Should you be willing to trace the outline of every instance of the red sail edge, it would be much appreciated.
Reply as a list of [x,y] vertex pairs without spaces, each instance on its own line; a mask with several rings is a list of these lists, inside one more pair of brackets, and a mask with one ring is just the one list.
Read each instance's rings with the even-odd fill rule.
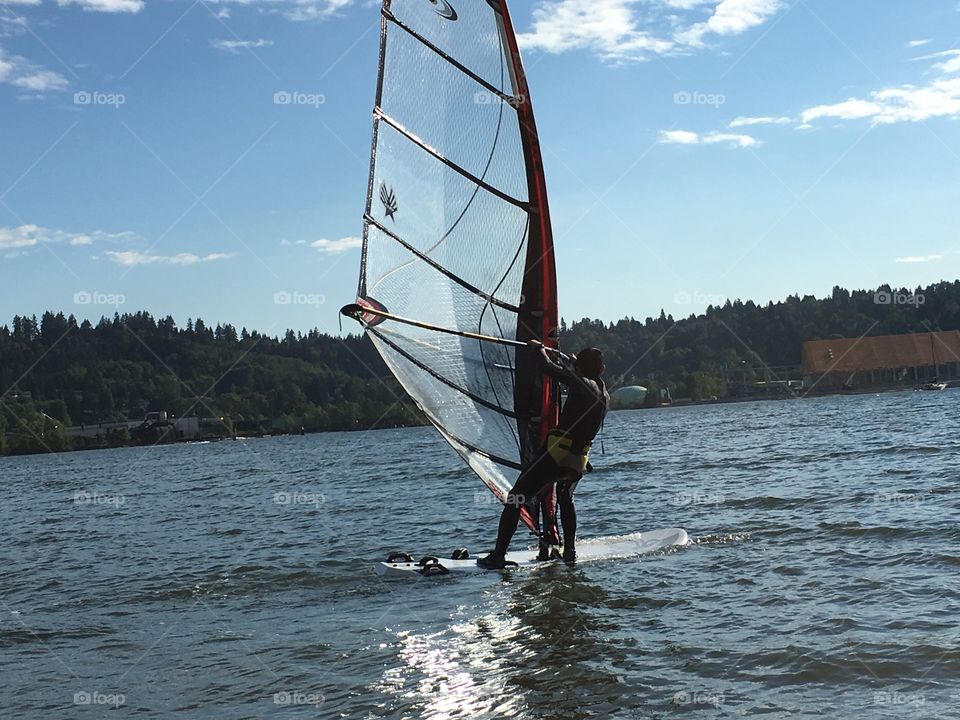
[[[506,1],[498,0],[499,9],[513,77],[520,127],[520,133],[527,173],[528,194],[535,211],[531,213],[530,232],[523,285],[523,308],[528,313],[526,317],[522,315],[518,324],[517,339],[525,341],[535,339],[550,347],[558,347],[558,317],[556,269],[552,233],[541,150],[529,90],[515,33]],[[525,404],[541,419],[535,433],[527,432],[529,440],[522,459],[524,464],[531,462],[551,429],[555,428],[559,418],[559,396],[553,384],[541,371],[535,390],[536,397],[529,397]],[[555,533],[555,490],[551,487],[543,501],[545,532]],[[536,522],[525,506],[520,517],[527,526],[536,531]],[[522,363],[518,352],[518,374]],[[537,374],[537,369],[529,368],[530,374]],[[528,357],[526,363],[537,362]]]

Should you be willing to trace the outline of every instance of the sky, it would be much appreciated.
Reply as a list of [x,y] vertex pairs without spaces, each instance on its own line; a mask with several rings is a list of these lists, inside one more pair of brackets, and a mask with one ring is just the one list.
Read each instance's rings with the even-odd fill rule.
[[[540,132],[555,237],[561,316],[571,319],[690,315],[727,299],[778,300],[789,294],[828,295],[832,287],[914,286],[960,276],[960,1],[951,0],[516,0],[511,3]],[[0,0],[0,322],[52,309],[95,320],[116,310],[226,323],[276,335],[289,328],[338,332],[338,309],[355,298],[378,50],[379,4],[362,0]]]

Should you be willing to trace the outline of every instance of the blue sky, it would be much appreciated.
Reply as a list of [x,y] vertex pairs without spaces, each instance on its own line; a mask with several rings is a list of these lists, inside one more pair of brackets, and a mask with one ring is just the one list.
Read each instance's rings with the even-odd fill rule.
[[[539,0],[512,3],[542,139],[556,243],[562,316],[613,319],[669,312],[681,317],[730,297],[764,301],[795,293],[828,294],[832,286],[916,285],[960,276],[960,6],[956,0],[902,2],[859,0]],[[378,4],[357,0],[251,0],[196,3],[154,0],[4,0],[0,12],[0,318],[58,308],[82,318],[142,309],[183,322],[190,316],[278,334],[288,327],[337,331],[337,309],[355,295],[378,45]],[[275,102],[276,93],[296,93],[296,103]]]

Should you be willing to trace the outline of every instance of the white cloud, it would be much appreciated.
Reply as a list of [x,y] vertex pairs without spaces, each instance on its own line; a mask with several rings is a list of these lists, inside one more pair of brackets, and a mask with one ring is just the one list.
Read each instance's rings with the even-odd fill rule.
[[932,255],[920,256],[909,256],[896,258],[895,262],[900,263],[921,263],[930,262],[942,259],[942,255],[936,254],[930,254]]
[[68,86],[67,80],[55,72],[41,68],[25,58],[18,56],[5,55],[4,49],[0,48],[0,82],[9,84],[22,89],[37,92],[56,91],[65,90]]
[[346,237],[336,240],[320,239],[311,243],[311,247],[313,247],[324,252],[331,253],[339,253],[351,249],[362,247],[362,239],[357,237]]
[[341,10],[352,4],[353,0],[295,0],[290,3],[291,7],[282,13],[289,19],[296,21],[305,21],[321,19],[325,19],[335,15]]
[[780,0],[722,0],[716,5],[713,15],[705,22],[697,23],[675,35],[676,41],[696,47],[703,45],[703,38],[709,34],[722,36],[739,34],[764,23],[782,8]]
[[14,248],[24,248],[47,244],[61,243],[75,246],[88,245],[98,242],[117,240],[128,240],[136,236],[133,232],[107,233],[99,230],[89,233],[74,233],[47,228],[31,224],[26,224],[14,228],[0,227],[0,250]]
[[906,85],[878,90],[870,93],[871,100],[852,98],[839,103],[815,106],[804,111],[800,117],[805,124],[821,118],[832,118],[841,120],[870,119],[873,125],[923,121],[935,117],[960,118],[960,50],[949,50],[915,59],[938,60],[931,66],[934,71],[940,73],[940,77],[922,86]]
[[663,144],[699,144],[699,137],[697,133],[679,130],[672,130],[670,131],[661,131],[659,142]]
[[732,143],[735,147],[745,148],[757,145],[757,140],[749,135],[728,133],[711,132],[703,137],[702,142],[706,144],[719,143]]
[[[0,12],[0,38],[12,37],[23,34],[28,31],[28,23],[24,16],[18,15],[8,9],[6,12]],[[38,5],[38,3],[22,3],[25,5]]]
[[256,6],[259,12],[278,13],[293,21],[305,21],[324,20],[337,15],[342,10],[354,3],[354,0],[210,0],[210,5],[220,4],[224,7],[215,13],[217,17],[223,18],[230,17],[230,9],[225,6],[231,5],[238,6]]
[[730,122],[729,127],[734,128],[760,125],[777,124],[787,124],[793,121],[788,117],[739,117]]
[[943,61],[934,63],[933,69],[945,74],[951,74],[960,73],[960,49],[953,49],[914,58],[916,60],[925,60],[945,58]]
[[130,13],[135,14],[140,12],[144,6],[143,0],[57,0],[58,5],[65,7],[71,5],[78,5],[84,10],[88,11],[108,13]]
[[804,111],[801,115],[802,121],[807,124],[814,120],[827,117],[849,120],[875,116],[880,112],[880,108],[876,103],[851,98],[846,101],[829,105],[816,106]]
[[655,38],[638,28],[638,19],[632,11],[638,0],[561,0],[549,3],[542,0],[533,12],[533,27],[531,32],[518,34],[518,42],[525,49],[539,49],[551,53],[560,53],[573,50],[590,50],[607,59],[639,58],[648,53],[666,53],[675,46],[671,41]]
[[882,90],[871,93],[872,101],[852,99],[833,105],[822,105],[804,111],[801,116],[805,123],[822,118],[834,118],[844,120],[870,118],[874,125],[922,121],[936,117],[960,117],[960,77],[937,80],[924,87],[910,85]]
[[155,255],[136,251],[106,251],[106,255],[117,264],[128,267],[153,264],[165,264],[186,266],[233,258],[234,254],[220,253],[214,253],[203,256],[199,256],[191,253],[181,253],[170,256]]
[[690,10],[712,2],[715,0],[662,0],[667,7],[683,10]]
[[921,39],[909,41],[906,45],[907,48],[914,48],[918,47],[923,46],[931,42],[931,39]]
[[705,144],[728,143],[736,147],[745,148],[757,145],[757,140],[749,135],[728,133],[712,132],[702,135],[694,132],[678,130],[661,131],[659,142],[663,144],[681,144],[688,145]]
[[232,53],[238,53],[242,50],[254,49],[256,48],[269,47],[273,45],[273,41],[264,39],[258,39],[256,40],[211,40],[211,46],[219,50]]
[[[766,21],[782,7],[782,0],[539,0],[533,12],[533,25],[529,32],[519,34],[518,39],[523,49],[540,49],[552,54],[585,49],[604,59],[616,61],[642,60],[654,55],[680,54],[692,47],[701,48],[706,35],[726,36],[739,34]],[[703,7],[712,6],[712,15],[703,22]]]

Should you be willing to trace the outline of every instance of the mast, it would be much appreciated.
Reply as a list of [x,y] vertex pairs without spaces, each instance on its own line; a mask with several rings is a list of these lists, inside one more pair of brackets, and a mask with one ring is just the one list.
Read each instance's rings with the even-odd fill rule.
[[[509,11],[505,0],[494,0],[491,4],[499,7],[506,47],[510,59],[513,82],[520,101],[517,107],[527,175],[528,192],[533,205],[530,220],[530,239],[528,243],[523,288],[524,299],[516,338],[521,341],[538,340],[548,347],[558,348],[558,313],[556,267],[545,177],[539,140],[529,89]],[[527,375],[536,378],[528,396],[522,400],[540,420],[537,425],[526,430],[530,444],[529,453],[534,454],[558,421],[559,394],[551,382],[536,370],[537,358],[518,357],[518,375]],[[528,390],[518,384],[518,394]],[[532,455],[524,460],[532,461]]]

